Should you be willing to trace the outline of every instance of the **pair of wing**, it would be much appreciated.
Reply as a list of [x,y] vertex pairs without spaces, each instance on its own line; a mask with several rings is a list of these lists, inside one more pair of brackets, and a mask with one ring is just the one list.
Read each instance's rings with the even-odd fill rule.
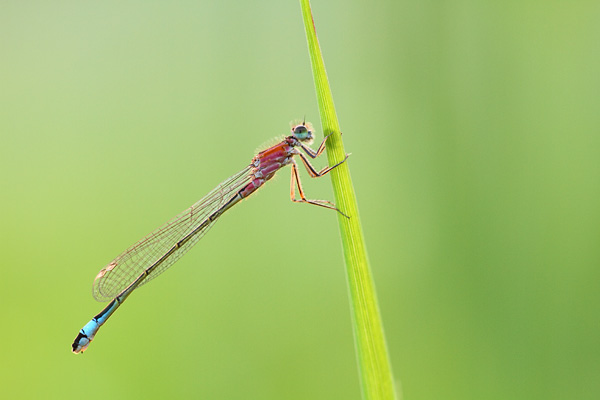
[[202,228],[194,233],[207,219],[223,206],[244,187],[252,181],[252,168],[249,166],[226,180],[201,199],[169,221],[133,245],[117,257],[99,272],[95,279],[93,286],[93,297],[99,301],[107,301],[115,298],[151,266],[158,262],[161,258],[175,247],[180,240],[193,233],[194,235],[158,265],[139,283],[138,287],[150,281],[165,271],[191,248],[214,224],[216,220],[210,221]]

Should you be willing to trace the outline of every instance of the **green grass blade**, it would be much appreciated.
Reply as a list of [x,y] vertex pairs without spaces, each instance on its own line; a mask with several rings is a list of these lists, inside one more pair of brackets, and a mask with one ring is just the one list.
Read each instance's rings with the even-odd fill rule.
[[[334,191],[336,206],[351,218],[338,215],[339,224],[347,272],[351,302],[353,326],[356,344],[363,399],[395,399],[394,383],[374,286],[370,269],[357,206],[356,198],[349,171],[350,160],[330,172]],[[324,135],[333,133],[326,143],[329,165],[333,165],[346,157],[331,92],[311,12],[309,0],[300,0],[311,62],[321,120]]]

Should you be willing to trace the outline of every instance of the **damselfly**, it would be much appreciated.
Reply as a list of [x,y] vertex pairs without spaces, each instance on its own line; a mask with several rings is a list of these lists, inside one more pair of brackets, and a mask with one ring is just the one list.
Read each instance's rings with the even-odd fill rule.
[[[292,166],[290,194],[292,201],[311,204],[335,210],[347,217],[329,201],[307,199],[301,185],[298,168],[293,156],[298,156],[311,177],[321,177],[345,161],[348,155],[341,162],[318,171],[312,166],[307,157],[315,159],[324,151],[327,135],[316,151],[309,147],[313,140],[313,132],[310,124],[304,122],[292,126],[291,135],[286,137],[279,143],[257,154],[248,166],[219,185],[212,191],[189,208],[132,246],[112,261],[97,274],[93,286],[93,296],[98,301],[112,300],[104,309],[82,328],[72,344],[72,352],[77,353],[85,351],[100,328],[133,291],[156,277],[166,270],[191,248],[212,226],[226,211],[243,199],[249,196],[275,175],[277,171],[288,164]],[[300,199],[296,198],[295,189],[297,185]]]

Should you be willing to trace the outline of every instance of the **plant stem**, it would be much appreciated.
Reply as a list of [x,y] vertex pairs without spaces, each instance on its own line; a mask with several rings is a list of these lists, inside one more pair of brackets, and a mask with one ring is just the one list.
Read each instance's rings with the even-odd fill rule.
[[[358,208],[349,170],[349,162],[345,162],[330,172],[337,207],[350,218],[338,214],[338,219],[346,267],[351,303],[352,319],[363,398],[368,399],[395,399],[395,388],[379,311],[376,294],[368,259],[359,216]],[[326,146],[329,165],[333,165],[344,158],[345,154],[338,121],[329,84],[316,33],[309,0],[300,0],[311,62],[321,120],[324,135],[332,134],[327,141]]]

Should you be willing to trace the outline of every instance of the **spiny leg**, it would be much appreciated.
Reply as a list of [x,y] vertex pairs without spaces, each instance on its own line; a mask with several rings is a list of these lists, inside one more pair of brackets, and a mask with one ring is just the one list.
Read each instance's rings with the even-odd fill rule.
[[345,158],[341,161],[334,165],[330,167],[326,167],[322,169],[323,170],[317,172],[310,162],[308,160],[303,154],[298,152],[298,154],[300,157],[305,167],[309,173],[310,176],[314,178],[316,177],[320,177],[326,174],[347,160],[350,154],[346,154]]
[[[341,214],[347,218],[350,218],[338,209],[332,202],[325,200],[321,200],[307,199],[302,188],[298,168],[296,162],[292,159],[292,170],[291,177],[290,196],[292,201],[295,202],[306,203],[311,204],[338,211]],[[295,185],[297,185],[300,197],[300,199],[296,199],[295,190]]]
[[[326,200],[310,200],[306,199],[304,192],[302,188],[300,179],[299,175],[299,171],[296,163],[292,161],[292,168],[291,181],[290,194],[292,202],[304,202],[328,208],[338,210],[333,203]],[[298,186],[298,190],[300,195],[300,199],[296,199],[295,190],[296,185]]]
[[324,137],[324,139],[316,151],[309,147],[301,143],[299,143],[299,145],[306,153],[308,155],[313,159],[321,155],[325,148],[325,144],[327,140],[332,134],[331,132],[330,134]]

